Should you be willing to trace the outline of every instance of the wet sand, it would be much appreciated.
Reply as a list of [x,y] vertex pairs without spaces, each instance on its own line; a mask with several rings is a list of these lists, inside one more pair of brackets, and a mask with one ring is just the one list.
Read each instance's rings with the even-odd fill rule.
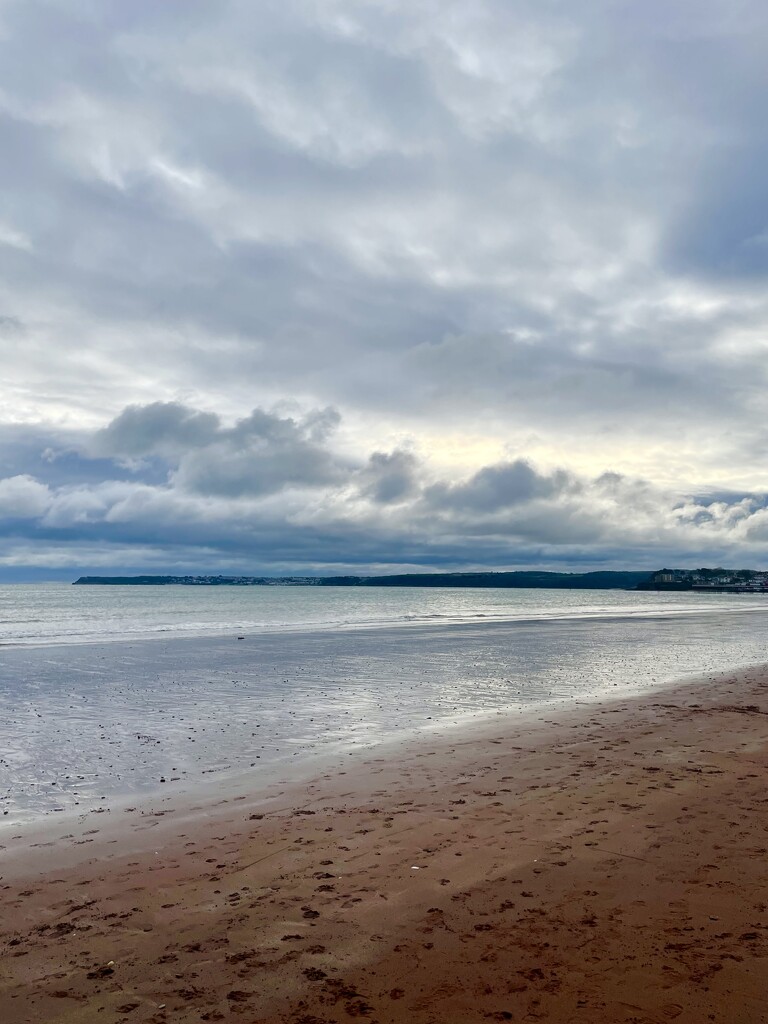
[[505,717],[368,755],[356,755],[307,785],[279,785],[266,794],[232,796],[195,809],[183,808],[171,793],[156,807],[85,816],[64,834],[59,820],[45,833],[4,836],[0,853],[0,1022],[180,1022],[230,1020],[323,1024],[361,1018],[374,1022],[516,1021],[758,1024],[768,1018],[768,668],[657,690],[640,698],[539,713],[528,719]]

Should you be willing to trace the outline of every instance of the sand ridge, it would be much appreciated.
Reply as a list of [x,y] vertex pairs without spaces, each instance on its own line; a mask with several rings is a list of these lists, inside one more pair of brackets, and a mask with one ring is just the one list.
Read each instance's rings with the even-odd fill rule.
[[[49,863],[25,857],[23,843],[8,843],[1,859],[0,1018],[3,1022],[180,1021],[244,1020],[252,1024],[325,1024],[359,1018],[372,1022],[519,1021],[755,1024],[768,1018],[768,672],[752,670],[631,699],[584,706],[575,713],[544,712],[533,724],[502,718],[479,729],[426,738],[397,757],[364,756],[299,788],[286,786],[264,800],[233,799],[192,820],[162,809],[129,823],[142,840],[131,852],[92,817],[81,830],[47,848]],[[56,866],[57,851],[66,849],[73,863]]]

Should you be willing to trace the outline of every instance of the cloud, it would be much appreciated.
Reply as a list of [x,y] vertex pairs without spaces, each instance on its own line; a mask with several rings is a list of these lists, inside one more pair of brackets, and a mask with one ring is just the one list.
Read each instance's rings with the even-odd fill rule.
[[[128,407],[103,428],[97,431],[83,449],[83,453],[120,460],[159,456],[165,461],[172,484],[179,490],[202,494],[234,497],[269,494],[288,486],[313,487],[341,480],[345,472],[343,461],[333,455],[324,444],[339,423],[339,412],[330,408],[313,410],[298,419],[258,409],[226,428],[218,415],[199,411],[177,402],[157,402],[142,406],[135,405]],[[139,470],[145,469],[145,462],[129,463]]]
[[[43,530],[89,530],[138,547],[140,510],[156,502],[205,549],[259,559],[276,550],[342,552],[344,530],[355,539],[351,559],[460,560],[483,559],[597,558],[599,549],[644,559],[646,551],[735,543],[757,558],[759,506],[742,522],[707,495],[761,496],[766,490],[766,227],[762,175],[768,136],[761,104],[767,13],[757,0],[734,6],[724,0],[609,7],[597,0],[571,6],[511,4],[502,0],[357,3],[347,0],[173,5],[5,0],[0,11],[0,356],[0,477],[28,476],[48,487],[57,510]],[[239,538],[238,517],[273,546],[249,549]],[[319,531],[305,550],[298,529]]]
[[314,411],[300,421],[255,409],[247,418],[239,421],[230,430],[220,430],[209,438],[208,443],[186,452],[182,455],[172,476],[173,484],[180,489],[202,494],[236,497],[269,494],[290,486],[315,487],[340,482],[345,474],[344,464],[323,444],[338,419],[334,410]]
[[[335,410],[313,410],[291,416],[259,408],[227,426],[223,417],[186,406],[151,406],[127,408],[103,429],[80,435],[78,455],[56,457],[55,432],[43,435],[54,447],[40,448],[42,434],[18,448],[35,462],[36,474],[21,473],[0,480],[0,514],[14,526],[0,546],[0,564],[37,566],[49,556],[56,565],[73,565],[64,550],[100,551],[96,565],[109,565],[109,551],[122,567],[186,567],[189,571],[312,572],[378,572],[430,568],[621,565],[650,567],[667,562],[763,558],[768,550],[764,495],[731,493],[694,494],[609,470],[592,477],[561,466],[542,467],[523,455],[487,464],[464,478],[451,478],[429,459],[404,446],[353,457],[341,451],[344,424]],[[160,460],[147,471],[124,466],[121,461],[127,452]],[[80,468],[90,459],[100,471],[91,477]]]
[[562,470],[547,474],[538,473],[524,458],[509,462],[485,467],[479,471],[467,482],[455,484],[437,484],[428,489],[426,497],[429,503],[435,506],[480,514],[497,512],[519,504],[562,494],[567,489],[576,489],[577,482]]
[[418,473],[419,467],[418,459],[413,453],[402,449],[397,449],[392,452],[375,452],[370,455],[367,465],[361,472],[362,485],[362,494],[377,503],[385,505],[402,502],[414,496],[419,487]]
[[0,518],[9,519],[34,519],[45,513],[50,504],[51,496],[48,487],[27,474],[0,479]]
[[177,402],[157,402],[142,406],[130,405],[105,427],[94,434],[90,449],[96,454],[113,457],[137,457],[155,454],[172,454],[209,444],[213,440],[220,425],[219,417],[213,414],[194,411]]

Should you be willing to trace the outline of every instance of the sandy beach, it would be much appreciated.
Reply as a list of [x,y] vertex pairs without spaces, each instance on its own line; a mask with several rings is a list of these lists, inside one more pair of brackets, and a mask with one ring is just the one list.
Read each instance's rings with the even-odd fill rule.
[[84,816],[65,832],[59,819],[38,835],[30,830],[3,836],[0,854],[0,1019],[6,1024],[25,1022],[189,1022],[227,1020],[321,1024],[361,1018],[374,1022],[517,1021],[756,1024],[768,1019],[768,669],[756,669],[655,691],[642,697],[492,720],[383,751],[357,755],[305,785],[281,784],[262,794],[228,796],[190,809],[169,796],[155,806]]

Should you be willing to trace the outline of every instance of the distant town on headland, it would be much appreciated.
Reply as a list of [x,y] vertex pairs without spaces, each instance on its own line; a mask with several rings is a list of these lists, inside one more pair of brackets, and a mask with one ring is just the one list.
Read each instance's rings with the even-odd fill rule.
[[651,573],[644,571],[595,571],[583,573],[567,573],[542,571],[417,573],[374,576],[287,576],[283,577],[204,575],[83,576],[74,581],[74,585],[123,585],[155,586],[170,585],[195,586],[266,586],[295,587],[317,586],[506,588],[597,589],[722,592],[768,592],[768,571],[743,569],[703,568],[693,570],[665,568]]
[[646,590],[721,592],[743,593],[748,592],[768,592],[768,571],[743,569],[735,570],[720,568],[702,568],[694,570],[680,569],[663,569],[654,573],[646,580],[638,584],[637,589]]

